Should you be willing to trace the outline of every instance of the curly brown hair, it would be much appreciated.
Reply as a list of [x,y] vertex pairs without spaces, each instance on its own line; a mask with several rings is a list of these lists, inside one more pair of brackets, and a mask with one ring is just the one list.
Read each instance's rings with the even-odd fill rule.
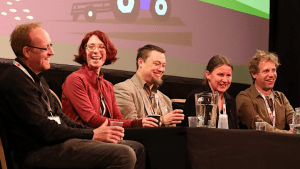
[[107,35],[103,32],[98,30],[96,30],[86,34],[81,43],[78,50],[78,55],[74,55],[75,57],[74,61],[80,64],[87,63],[86,56],[86,47],[87,43],[92,36],[95,35],[103,42],[106,48],[106,60],[104,64],[104,65],[108,65],[114,63],[118,58],[116,57],[117,51],[117,50],[114,45],[110,40]]
[[252,76],[252,74],[256,74],[259,73],[259,64],[262,60],[271,61],[275,64],[276,68],[277,69],[280,64],[278,57],[275,53],[267,52],[261,50],[257,50],[255,54],[251,59],[249,63],[249,71],[253,81],[255,81],[255,80]]

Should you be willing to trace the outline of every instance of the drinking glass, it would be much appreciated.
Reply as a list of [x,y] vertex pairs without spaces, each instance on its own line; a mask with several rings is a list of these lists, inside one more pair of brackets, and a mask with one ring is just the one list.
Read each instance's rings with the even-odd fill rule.
[[255,122],[256,128],[256,130],[265,131],[266,131],[266,122]]
[[295,108],[295,111],[293,115],[293,119],[292,121],[294,122],[292,123],[294,127],[293,132],[295,134],[300,134],[300,107],[296,107],[298,108]]
[[117,126],[122,127],[123,126],[123,122],[115,121],[110,121],[110,126]]
[[189,127],[197,127],[198,119],[198,117],[194,116],[190,116],[188,117]]
[[148,115],[148,117],[151,117],[156,119],[157,120],[159,121],[155,124],[159,125],[160,120],[161,116],[160,115],[156,115],[155,114],[151,115]]

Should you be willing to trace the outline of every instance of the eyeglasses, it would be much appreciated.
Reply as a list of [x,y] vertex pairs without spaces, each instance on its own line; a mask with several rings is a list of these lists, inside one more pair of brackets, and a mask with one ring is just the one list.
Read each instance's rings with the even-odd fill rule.
[[91,45],[87,45],[86,48],[90,51],[95,51],[97,49],[101,51],[105,51],[106,47],[104,46],[97,46],[99,47]]
[[32,46],[28,45],[30,46],[27,47],[34,48],[42,50],[47,51],[51,48],[52,48],[52,44],[49,44],[51,45],[46,48],[44,48]]

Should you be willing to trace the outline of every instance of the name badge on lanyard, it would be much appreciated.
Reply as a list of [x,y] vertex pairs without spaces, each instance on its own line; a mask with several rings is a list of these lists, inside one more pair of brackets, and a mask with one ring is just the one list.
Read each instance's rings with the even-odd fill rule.
[[49,121],[50,120],[53,120],[57,122],[59,124],[61,124],[60,117],[58,116],[48,116]]
[[52,116],[48,116],[49,121],[50,120],[53,120],[57,122],[59,124],[61,124],[60,117],[58,116],[53,116],[52,111],[52,109],[50,105],[50,100],[42,84],[40,82],[40,85],[43,91],[46,96],[46,99],[48,100],[46,100],[42,97],[43,100],[47,106],[48,110],[51,115]]
[[272,101],[273,105],[273,112],[271,109],[269,103],[268,103],[266,98],[262,93],[257,90],[260,95],[264,100],[269,116],[271,121],[273,125],[274,128],[275,124],[275,118],[276,120],[275,113],[275,105],[274,96],[272,92],[270,96],[270,97]]
[[223,101],[223,114],[221,114],[219,113],[218,128],[228,129],[229,128],[228,125],[228,116],[226,111],[226,107],[225,98]]
[[[47,98],[47,102],[43,97],[43,101],[46,103],[49,113],[50,111],[51,116],[48,116],[49,121],[50,120],[53,120],[57,122],[59,124],[61,124],[60,117],[58,116],[53,116],[51,107],[50,106],[50,102],[46,92],[45,91],[41,83],[40,82],[41,89],[42,87],[43,92],[45,92]],[[14,60],[13,64],[23,71],[33,82],[35,82],[33,78],[29,73],[19,62],[15,61]]]

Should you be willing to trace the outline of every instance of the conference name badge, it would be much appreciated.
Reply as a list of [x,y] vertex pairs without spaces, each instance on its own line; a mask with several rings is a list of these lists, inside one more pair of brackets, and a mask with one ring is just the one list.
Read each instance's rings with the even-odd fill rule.
[[49,116],[48,118],[49,120],[53,120],[57,122],[59,124],[61,124],[60,117],[58,116]]

